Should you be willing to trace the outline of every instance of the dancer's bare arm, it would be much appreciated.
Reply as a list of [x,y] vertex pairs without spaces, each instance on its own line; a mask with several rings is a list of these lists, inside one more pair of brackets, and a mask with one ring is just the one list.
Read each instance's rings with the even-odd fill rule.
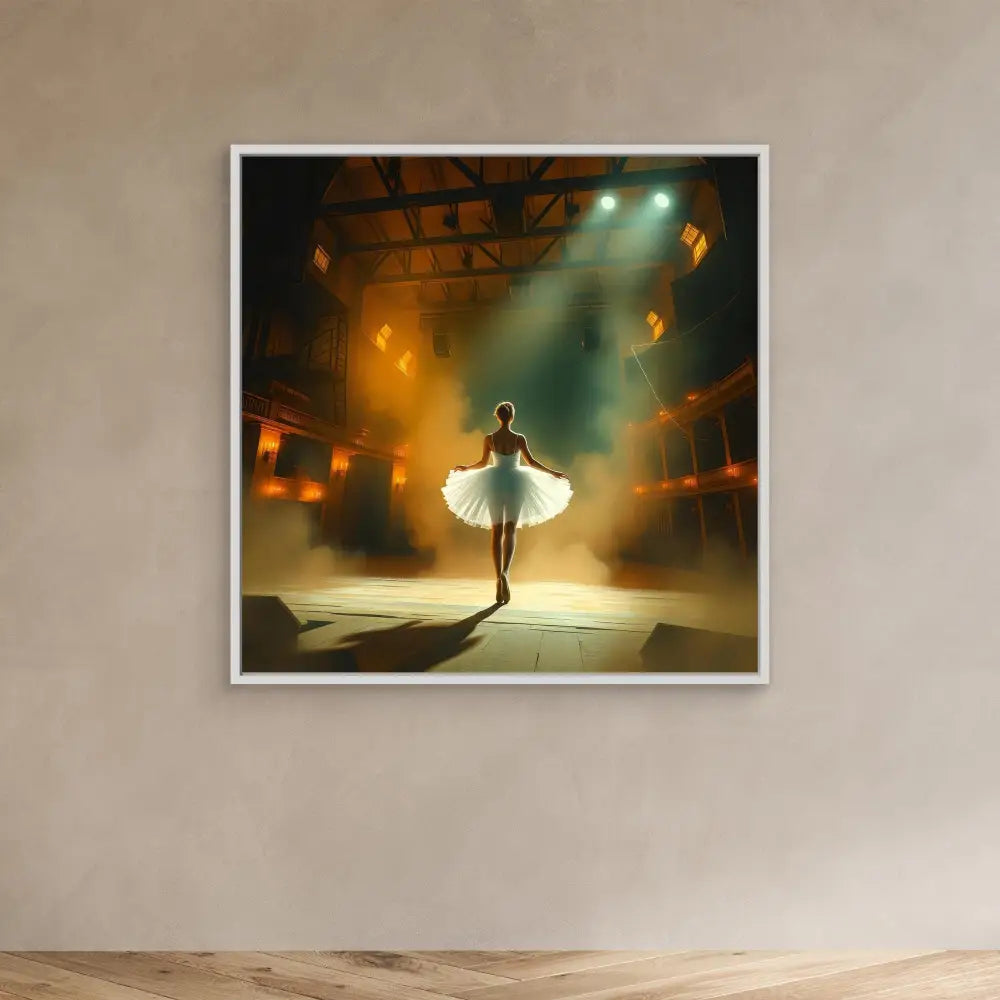
[[479,461],[470,465],[460,465],[455,467],[452,471],[470,471],[486,467],[489,463],[489,457],[491,449],[491,440],[489,436],[484,437],[482,458]]
[[534,459],[527,445],[526,440],[522,435],[517,435],[517,440],[520,452],[526,463],[530,466],[534,468],[547,473],[559,479],[568,479],[565,473],[551,469]]

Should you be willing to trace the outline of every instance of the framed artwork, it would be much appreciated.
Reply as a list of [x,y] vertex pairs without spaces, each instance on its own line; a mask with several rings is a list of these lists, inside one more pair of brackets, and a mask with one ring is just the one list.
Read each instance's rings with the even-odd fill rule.
[[264,146],[231,148],[231,678],[234,683],[468,683],[759,684],[768,682],[768,150],[766,146]]

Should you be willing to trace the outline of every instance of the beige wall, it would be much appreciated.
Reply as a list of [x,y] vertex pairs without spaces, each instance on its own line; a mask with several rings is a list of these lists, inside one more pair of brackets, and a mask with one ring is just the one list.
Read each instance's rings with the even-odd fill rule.
[[[0,302],[0,525],[0,945],[7,948],[103,948],[997,945],[1000,872],[998,580],[997,307],[995,67],[1000,17],[994,3],[822,2],[346,2],[8,3],[0,7]],[[766,141],[772,146],[773,683],[770,689],[231,689],[227,684],[227,531],[228,143],[242,141]]]

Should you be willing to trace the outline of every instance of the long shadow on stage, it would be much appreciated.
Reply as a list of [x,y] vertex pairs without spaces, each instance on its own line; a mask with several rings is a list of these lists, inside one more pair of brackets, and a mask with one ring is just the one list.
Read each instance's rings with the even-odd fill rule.
[[299,651],[285,669],[298,672],[336,673],[349,672],[392,672],[397,673],[424,672],[465,652],[481,642],[483,637],[471,635],[475,628],[502,606],[496,603],[456,623],[445,625],[412,620],[391,628],[366,630],[340,637],[337,647],[330,649]]
[[758,669],[757,638],[662,623],[657,623],[639,652],[645,672],[684,673],[756,673]]

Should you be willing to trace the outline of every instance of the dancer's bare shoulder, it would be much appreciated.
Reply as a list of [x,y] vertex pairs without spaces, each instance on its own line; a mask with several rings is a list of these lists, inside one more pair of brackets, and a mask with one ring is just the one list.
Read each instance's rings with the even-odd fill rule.
[[503,454],[511,454],[511,447],[516,451],[519,446],[518,440],[519,436],[513,432],[508,430],[506,433],[500,432],[492,439],[495,447],[499,448]]

